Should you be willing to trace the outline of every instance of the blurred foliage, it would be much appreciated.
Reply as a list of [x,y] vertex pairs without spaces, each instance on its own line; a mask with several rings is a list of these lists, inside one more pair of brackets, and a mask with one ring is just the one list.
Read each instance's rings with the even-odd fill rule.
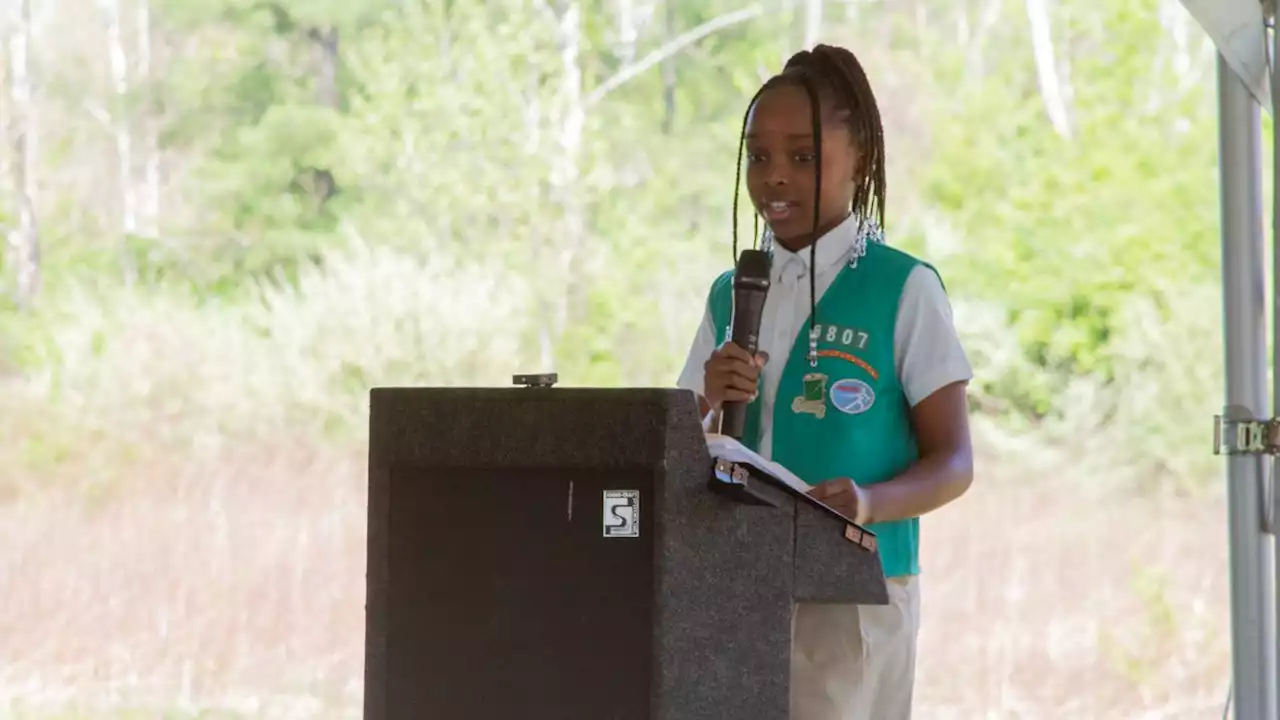
[[[605,2],[601,0],[165,0],[152,3],[151,79],[133,75],[126,103],[117,103],[97,51],[62,48],[102,42],[101,30],[69,10],[90,0],[68,0],[37,48],[41,108],[40,206],[47,287],[34,314],[0,311],[0,373],[13,366],[46,391],[89,380],[82,365],[125,340],[169,348],[173,338],[234,337],[300,363],[287,369],[225,361],[222,372],[241,374],[242,393],[306,376],[311,397],[269,397],[332,417],[321,425],[361,426],[352,404],[373,383],[505,382],[507,374],[551,364],[569,384],[671,384],[696,326],[709,280],[730,262],[733,164],[745,100],[802,40],[803,4],[769,0],[757,17],[723,27],[675,49],[619,85],[612,82],[680,35],[749,5],[735,0]],[[880,97],[890,137],[890,241],[930,258],[943,273],[978,372],[975,405],[1011,424],[1072,427],[1125,420],[1149,450],[1212,412],[1222,365],[1212,287],[1218,280],[1213,52],[1174,0],[1065,0],[1050,9],[1055,69],[1071,122],[1065,135],[1050,124],[1023,4],[975,0],[900,2],[825,2],[821,38],[856,49]],[[131,131],[156,126],[163,169],[157,236],[124,236],[119,229],[121,182],[84,183],[67,175],[119,178],[119,157],[109,135],[76,110],[81,94],[128,114]],[[441,267],[478,280],[481,293],[444,280]],[[1181,418],[1156,420],[1135,410],[1177,409]],[[1171,347],[1186,357],[1175,365],[1153,355]],[[122,18],[135,17],[139,0],[120,0]],[[135,338],[134,312],[156,327]],[[107,375],[95,381],[122,393],[127,385]],[[742,242],[750,242],[751,217],[742,209]],[[493,333],[513,342],[494,358]],[[120,262],[138,270],[128,288]],[[131,158],[135,184],[146,155]],[[214,413],[215,396],[191,406]],[[466,329],[491,335],[465,343]],[[330,74],[337,102],[324,100]]]

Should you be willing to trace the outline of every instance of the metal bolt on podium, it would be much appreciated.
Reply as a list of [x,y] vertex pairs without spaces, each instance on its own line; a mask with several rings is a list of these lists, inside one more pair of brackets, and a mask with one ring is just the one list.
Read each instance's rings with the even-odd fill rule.
[[558,373],[543,373],[541,374],[518,374],[513,376],[513,384],[530,388],[549,388],[555,385],[558,381]]

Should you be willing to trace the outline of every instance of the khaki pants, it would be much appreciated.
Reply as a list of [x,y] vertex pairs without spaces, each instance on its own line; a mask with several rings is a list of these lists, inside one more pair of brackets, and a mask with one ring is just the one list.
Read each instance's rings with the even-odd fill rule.
[[892,578],[887,584],[890,603],[885,606],[798,604],[793,614],[791,674],[791,720],[910,720],[920,613],[919,577]]

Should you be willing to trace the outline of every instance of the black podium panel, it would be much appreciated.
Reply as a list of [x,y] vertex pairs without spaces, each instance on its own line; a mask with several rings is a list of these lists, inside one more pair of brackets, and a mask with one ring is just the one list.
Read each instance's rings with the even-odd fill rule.
[[[393,469],[390,523],[392,586],[399,588],[398,601],[389,608],[388,655],[415,660],[389,669],[388,695],[397,699],[397,717],[433,718],[528,717],[529,708],[573,708],[569,716],[650,720],[651,653],[654,586],[654,545],[638,538],[609,538],[602,535],[598,507],[605,486],[615,485],[651,496],[654,473],[642,468],[604,472],[581,470]],[[652,537],[652,514],[640,515],[640,538]],[[406,577],[396,578],[394,568],[414,568]]]
[[[372,392],[365,707],[366,720],[721,720],[777,720],[788,715],[790,627],[794,601],[887,602],[878,556],[844,537],[848,523],[778,488],[763,487],[764,505],[739,504],[707,490],[712,465],[690,392],[667,390],[580,390],[552,389],[378,389]],[[813,555],[798,563],[799,547]]]

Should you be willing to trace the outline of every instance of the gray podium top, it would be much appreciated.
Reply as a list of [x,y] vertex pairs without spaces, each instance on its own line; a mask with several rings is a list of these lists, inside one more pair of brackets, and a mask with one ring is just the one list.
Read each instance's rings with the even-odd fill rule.
[[790,622],[794,602],[887,603],[887,591],[873,536],[814,502],[753,475],[744,481],[759,504],[742,503],[710,490],[716,483],[692,392],[678,390],[530,388],[492,389],[386,388],[371,392],[365,719],[437,717],[500,718],[612,719],[785,718],[788,713]]

